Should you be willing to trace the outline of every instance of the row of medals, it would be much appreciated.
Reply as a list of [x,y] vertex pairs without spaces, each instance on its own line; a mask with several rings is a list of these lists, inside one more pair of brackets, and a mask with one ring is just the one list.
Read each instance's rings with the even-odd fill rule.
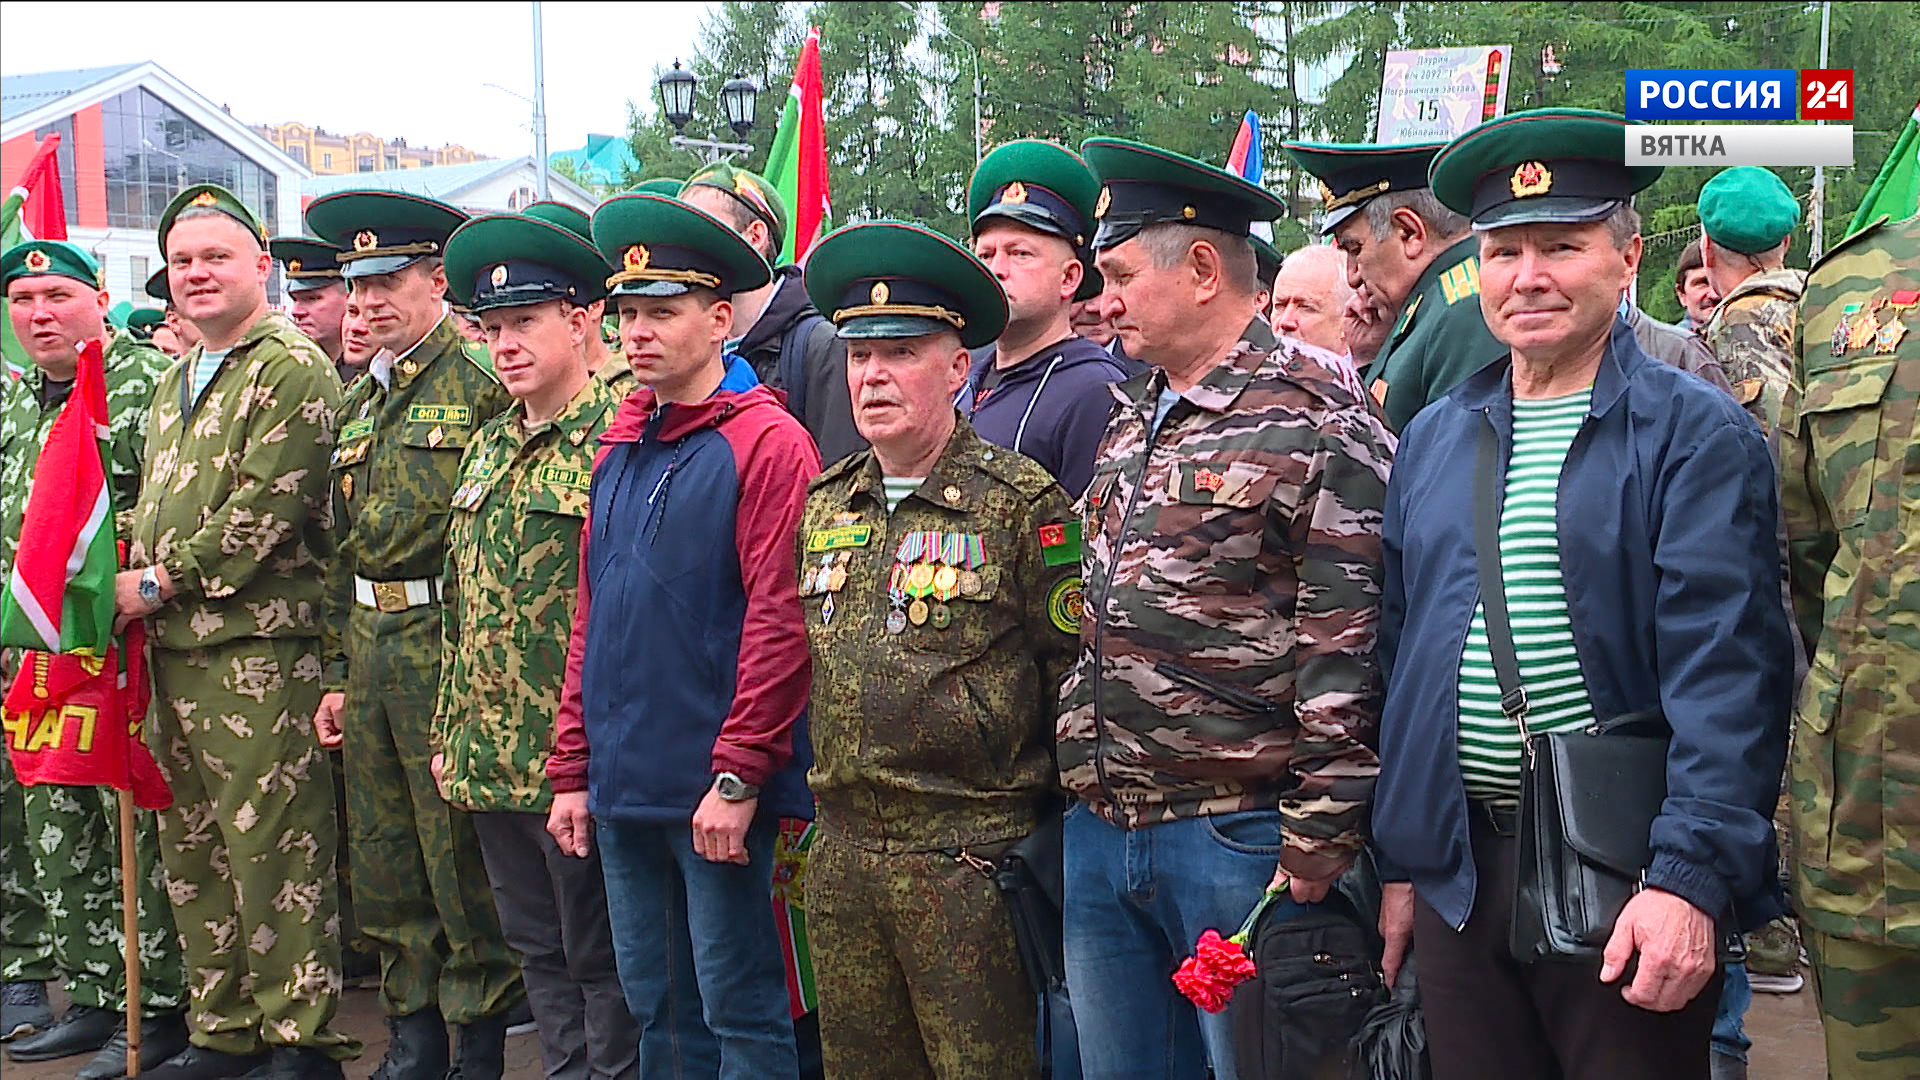
[[[958,597],[975,597],[984,585],[978,569],[986,562],[980,539],[976,534],[915,532],[902,539],[888,577],[889,610],[884,623],[889,634],[902,634],[908,625],[919,626],[931,624],[937,631],[950,627],[953,615],[946,602]],[[822,555],[819,565],[810,569],[803,584],[808,594],[826,593],[821,612],[822,625],[830,625],[835,613],[835,595],[846,587],[851,550]]]
[[[1840,357],[1851,351],[1865,350],[1870,344],[1876,354],[1892,354],[1909,329],[1897,313],[1913,309],[1920,300],[1912,291],[1896,292],[1892,297],[1878,297],[1871,301],[1846,305],[1836,325],[1831,342],[1831,356]],[[1897,312],[1884,323],[1879,321],[1878,312],[1884,308]]]

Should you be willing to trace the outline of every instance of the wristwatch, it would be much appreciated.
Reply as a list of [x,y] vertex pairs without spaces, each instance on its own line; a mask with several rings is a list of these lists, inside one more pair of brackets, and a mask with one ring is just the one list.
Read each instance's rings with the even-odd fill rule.
[[717,773],[713,787],[723,801],[732,802],[743,802],[757,798],[760,790],[758,786],[749,784],[736,774],[729,772]]
[[142,601],[152,607],[158,607],[162,601],[161,591],[156,570],[152,566],[143,570],[137,581],[137,588],[138,594]]

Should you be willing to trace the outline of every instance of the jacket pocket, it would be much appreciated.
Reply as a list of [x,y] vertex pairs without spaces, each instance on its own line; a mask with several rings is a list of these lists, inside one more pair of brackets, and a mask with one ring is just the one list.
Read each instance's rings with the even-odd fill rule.
[[1177,685],[1194,691],[1240,712],[1255,716],[1270,717],[1282,711],[1280,706],[1246,690],[1172,661],[1159,661],[1154,666],[1154,671]]

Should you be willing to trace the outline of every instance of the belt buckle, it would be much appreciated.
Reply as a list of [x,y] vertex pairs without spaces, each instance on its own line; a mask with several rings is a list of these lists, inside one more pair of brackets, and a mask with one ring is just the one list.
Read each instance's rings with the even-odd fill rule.
[[408,601],[404,582],[372,582],[376,608],[383,613],[397,613],[406,611],[411,606]]

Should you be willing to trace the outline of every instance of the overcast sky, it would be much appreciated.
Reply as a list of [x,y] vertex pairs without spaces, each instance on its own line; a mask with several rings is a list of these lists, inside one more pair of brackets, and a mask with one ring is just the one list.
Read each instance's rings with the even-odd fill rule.
[[[249,124],[299,120],[339,134],[363,131],[425,147],[457,142],[491,157],[532,153],[531,107],[487,82],[532,98],[531,3],[339,2],[193,5],[31,2],[0,1],[0,72],[12,74],[153,60],[195,90]],[[589,133],[625,134],[627,100],[653,99],[652,69],[689,54],[707,2],[548,2],[543,4],[549,150],[580,147]]]

